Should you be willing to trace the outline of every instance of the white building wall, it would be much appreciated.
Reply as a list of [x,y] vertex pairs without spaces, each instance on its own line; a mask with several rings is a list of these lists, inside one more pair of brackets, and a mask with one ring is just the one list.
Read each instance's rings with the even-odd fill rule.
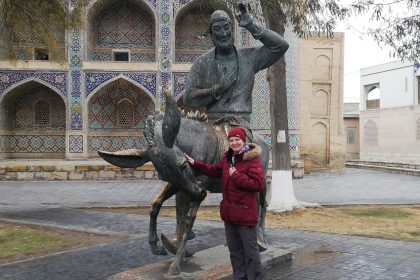
[[366,99],[371,85],[376,85],[380,90],[380,108],[388,108],[405,106],[416,105],[416,98],[415,85],[416,81],[413,63],[405,63],[398,61],[388,63],[372,67],[361,69],[361,109],[366,110]]
[[[361,70],[361,101],[360,124],[360,160],[370,161],[410,163],[420,164],[420,106],[418,102],[418,79],[420,74],[416,67],[413,63],[392,62],[374,67],[366,68]],[[380,89],[380,108],[366,110],[366,100],[368,91],[372,84],[376,86]]]

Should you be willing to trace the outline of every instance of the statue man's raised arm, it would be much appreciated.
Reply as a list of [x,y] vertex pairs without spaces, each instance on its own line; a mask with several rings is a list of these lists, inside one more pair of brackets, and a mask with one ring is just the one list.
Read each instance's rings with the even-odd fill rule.
[[[233,32],[231,20],[226,12],[222,11],[217,11],[213,13],[210,19],[209,32],[215,47],[195,60],[190,72],[187,80],[183,97],[183,102],[188,106],[195,108],[203,106],[212,107],[216,111],[221,112],[222,109],[215,107],[212,105],[220,103],[222,99],[233,97],[238,94],[250,94],[249,90],[252,90],[255,73],[270,66],[278,60],[287,50],[289,46],[282,36],[272,31],[257,24],[252,16],[248,13],[246,9],[240,8],[236,16],[240,27],[247,29],[254,38],[262,42],[263,46],[258,47],[238,48],[237,50],[233,44]],[[248,73],[244,74],[243,67],[252,68]],[[252,84],[248,86],[246,85],[252,78]],[[223,106],[229,107],[225,101]]]

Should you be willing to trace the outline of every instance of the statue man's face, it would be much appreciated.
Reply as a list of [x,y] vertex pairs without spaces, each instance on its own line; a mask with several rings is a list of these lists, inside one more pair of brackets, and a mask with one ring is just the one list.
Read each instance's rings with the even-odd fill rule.
[[218,48],[222,50],[228,50],[232,48],[234,42],[232,34],[232,26],[230,21],[226,20],[215,21],[211,26],[211,36],[213,43],[214,44],[216,48]]

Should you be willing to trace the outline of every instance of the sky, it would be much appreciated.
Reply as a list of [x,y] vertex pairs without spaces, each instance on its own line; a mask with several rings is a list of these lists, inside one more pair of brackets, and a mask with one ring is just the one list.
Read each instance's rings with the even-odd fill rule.
[[[389,56],[390,48],[384,47],[379,47],[378,44],[369,37],[365,37],[361,39],[357,32],[350,30],[346,30],[345,33],[344,60],[344,102],[360,102],[360,69],[385,63],[397,60],[396,58],[392,58]],[[336,31],[345,31],[339,29]]]
[[[337,26],[336,31],[345,32],[344,61],[344,102],[360,102],[360,69],[398,60],[397,58],[392,58],[390,54],[391,48],[384,46],[380,47],[372,38],[366,35],[362,38],[360,38],[360,33],[355,30],[363,31],[367,26],[372,25],[381,24],[369,21],[368,15],[353,17],[344,22],[340,22]],[[406,3],[403,0],[403,2],[391,5],[391,10],[392,16],[405,15],[412,12],[407,11]],[[342,0],[341,2],[348,4],[353,2],[353,0]],[[352,26],[354,29],[346,29],[345,26]]]

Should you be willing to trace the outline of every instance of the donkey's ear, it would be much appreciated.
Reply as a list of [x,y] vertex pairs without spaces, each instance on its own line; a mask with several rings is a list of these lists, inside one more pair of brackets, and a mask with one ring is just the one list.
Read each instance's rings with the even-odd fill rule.
[[178,134],[181,122],[181,113],[177,105],[175,100],[172,95],[170,95],[169,91],[165,91],[166,99],[166,105],[163,122],[162,123],[162,135],[163,141],[168,148],[172,148]]
[[113,165],[124,168],[136,168],[145,164],[151,160],[147,156],[145,150],[131,149],[116,152],[98,151],[98,153],[104,160]]

